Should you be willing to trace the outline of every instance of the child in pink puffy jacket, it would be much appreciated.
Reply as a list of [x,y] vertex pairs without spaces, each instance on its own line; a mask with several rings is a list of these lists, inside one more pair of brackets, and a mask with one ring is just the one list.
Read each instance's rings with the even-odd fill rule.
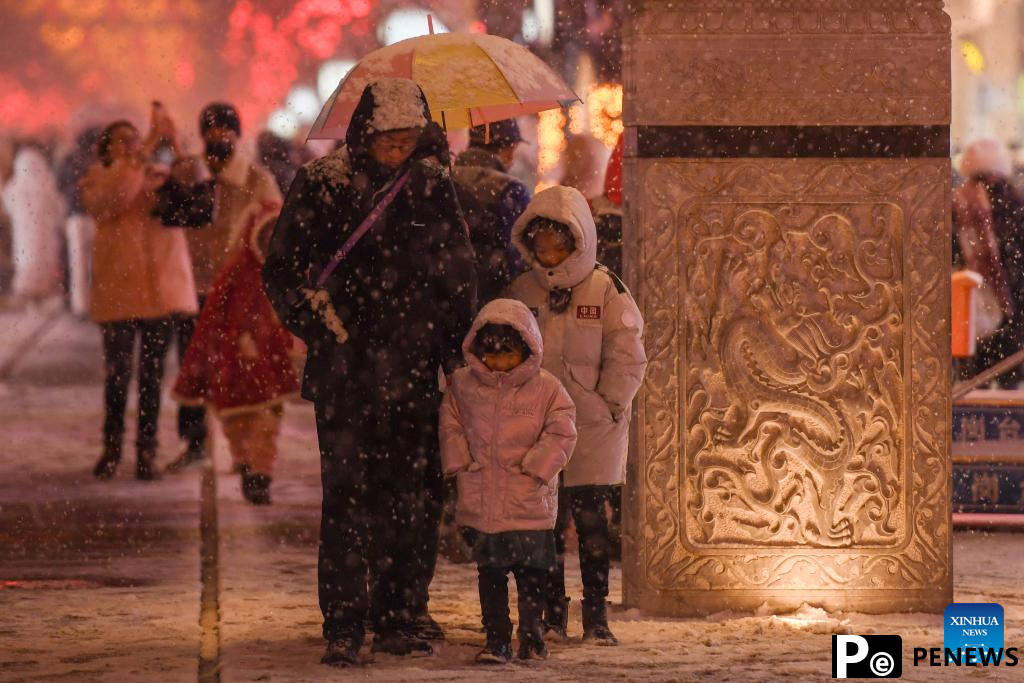
[[458,500],[455,522],[464,529],[478,566],[482,619],[488,641],[475,660],[480,663],[504,663],[510,661],[512,627],[509,614],[507,577],[510,570],[515,577],[519,596],[519,659],[547,657],[542,626],[546,572],[555,559],[553,530],[557,512],[557,477],[572,453],[576,442],[575,406],[561,383],[541,366],[543,351],[540,331],[530,310],[520,302],[500,298],[483,307],[462,346],[468,365],[453,374],[440,411],[441,456],[445,474],[457,476]]

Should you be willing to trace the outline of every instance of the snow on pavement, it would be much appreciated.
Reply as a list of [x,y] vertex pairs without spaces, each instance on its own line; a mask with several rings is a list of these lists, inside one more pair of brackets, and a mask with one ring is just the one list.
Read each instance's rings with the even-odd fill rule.
[[[80,680],[84,681],[195,680],[198,643],[198,475],[192,472],[148,485],[131,480],[131,447],[119,476],[111,483],[94,482],[88,472],[99,451],[101,369],[97,335],[91,326],[66,319],[57,324],[0,386],[0,417],[5,428],[0,453],[0,581],[24,581],[19,589],[0,582],[0,681]],[[914,668],[912,647],[942,647],[940,615],[830,615],[810,608],[790,617],[720,614],[707,619],[662,620],[613,606],[610,623],[623,645],[615,649],[580,644],[579,604],[572,602],[569,646],[553,646],[550,660],[484,671],[470,662],[482,642],[474,567],[441,562],[432,589],[431,609],[450,637],[433,658],[413,659],[379,656],[369,666],[341,671],[321,666],[320,616],[316,600],[316,542],[320,504],[318,455],[310,406],[298,402],[287,406],[272,507],[255,509],[243,502],[223,448],[218,448],[220,537],[222,672],[224,681],[474,681],[486,678],[529,681],[714,681],[831,680],[831,633],[897,633],[904,638],[904,680],[1018,680],[1021,672],[1010,668]],[[957,601],[996,601],[1007,610],[1006,646],[1024,647],[1024,599],[1020,597],[1024,535],[964,532],[953,538]],[[166,462],[178,451],[172,403],[167,402],[161,422],[161,461]],[[569,583],[573,597],[580,595],[578,564],[571,557]],[[622,577],[614,568],[611,594],[617,603]]]
[[[197,660],[199,588],[198,579],[198,480],[195,475],[156,483],[135,482],[133,472],[134,409],[130,409],[125,461],[113,482],[97,482],[90,471],[101,450],[100,423],[102,365],[99,360],[99,336],[97,327],[64,317],[15,365],[12,375],[0,384],[0,578],[0,681],[99,681],[130,680],[195,681]],[[165,456],[176,443],[171,405],[166,405],[160,427]]]

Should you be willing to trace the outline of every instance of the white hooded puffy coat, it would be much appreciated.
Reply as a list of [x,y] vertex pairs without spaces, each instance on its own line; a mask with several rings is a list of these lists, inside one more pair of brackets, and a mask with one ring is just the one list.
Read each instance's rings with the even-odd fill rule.
[[[573,188],[555,186],[538,193],[513,228],[512,240],[532,269],[520,275],[510,286],[510,296],[528,305],[537,316],[546,351],[542,366],[561,380],[576,404],[578,439],[574,455],[564,473],[565,486],[620,484],[624,483],[631,404],[643,380],[647,361],[642,338],[643,320],[634,299],[618,277],[596,262],[597,239],[594,221],[585,197]],[[576,242],[574,254],[551,270],[540,265],[522,240],[529,221],[541,216],[568,225]],[[549,293],[552,288],[572,288],[570,305],[561,315],[550,312]]]
[[[571,456],[576,439],[575,412],[572,401],[558,380],[540,367],[544,349],[540,332],[530,311],[519,302],[497,298],[481,310],[462,346],[468,366],[454,372],[440,410],[440,439],[443,470],[447,474],[458,473],[458,501],[455,523],[487,533],[527,530],[553,529],[557,512],[557,476]],[[487,323],[512,325],[531,349],[531,357],[509,372],[491,372],[470,350],[480,328]]]

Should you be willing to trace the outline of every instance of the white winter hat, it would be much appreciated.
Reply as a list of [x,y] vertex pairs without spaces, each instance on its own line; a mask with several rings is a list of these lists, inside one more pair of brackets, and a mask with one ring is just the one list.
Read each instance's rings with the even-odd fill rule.
[[968,146],[961,161],[960,168],[962,175],[968,178],[981,174],[992,175],[1004,178],[1009,177],[1012,171],[1012,163],[1008,149],[1004,144],[994,139],[981,139],[973,142]]

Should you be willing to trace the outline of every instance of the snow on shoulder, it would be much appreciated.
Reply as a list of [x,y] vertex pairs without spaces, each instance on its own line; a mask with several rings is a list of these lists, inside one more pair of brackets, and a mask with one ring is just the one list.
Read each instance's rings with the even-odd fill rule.
[[338,186],[347,186],[350,182],[352,171],[349,155],[347,147],[343,145],[338,149],[325,156],[310,162],[306,165],[307,171],[310,176],[327,184]]
[[374,113],[369,125],[372,132],[382,132],[410,128],[424,127],[427,123],[420,89],[413,80],[401,78],[382,78],[371,85],[374,102]]

